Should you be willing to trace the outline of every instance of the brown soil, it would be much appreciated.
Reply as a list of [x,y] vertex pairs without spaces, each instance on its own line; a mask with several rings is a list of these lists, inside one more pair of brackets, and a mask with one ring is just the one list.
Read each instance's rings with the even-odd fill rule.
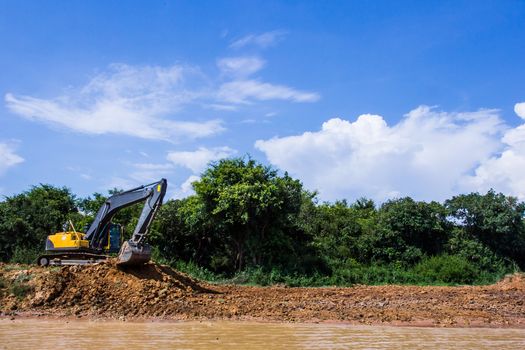
[[128,269],[117,269],[113,262],[88,266],[74,266],[55,268],[47,268],[10,265],[0,265],[0,313],[5,317],[27,316],[95,318],[137,320],[199,320],[222,319],[267,321],[315,322],[331,321],[370,324],[445,326],[525,327],[525,276],[517,274],[509,276],[495,285],[485,286],[438,287],[402,286],[357,286],[349,288],[314,288],[260,287],[225,285],[214,285],[201,282],[168,267],[150,263],[140,268]]

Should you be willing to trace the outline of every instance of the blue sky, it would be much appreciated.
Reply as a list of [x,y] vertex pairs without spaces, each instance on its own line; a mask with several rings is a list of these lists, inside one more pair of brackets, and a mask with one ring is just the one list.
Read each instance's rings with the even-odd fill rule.
[[327,2],[285,1],[199,1],[0,1],[0,194],[11,195],[43,182],[68,187],[79,196],[146,183],[162,177],[168,178],[170,198],[191,194],[191,185],[210,160],[248,154],[260,161],[287,171],[311,190],[318,190],[321,200],[353,199],[364,196],[379,200],[408,195],[421,200],[442,200],[455,194],[492,188],[525,200],[525,103],[525,1],[333,1]]

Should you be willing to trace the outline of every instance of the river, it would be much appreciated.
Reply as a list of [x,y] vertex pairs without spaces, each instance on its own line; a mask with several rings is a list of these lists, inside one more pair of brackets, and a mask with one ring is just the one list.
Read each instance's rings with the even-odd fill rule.
[[301,324],[214,321],[210,322],[151,322],[67,321],[20,319],[11,321],[3,318],[0,322],[0,349],[81,349],[85,350],[104,349],[124,349],[128,350],[143,349],[294,349],[452,349],[525,349],[525,329],[442,328],[358,326],[341,324]]

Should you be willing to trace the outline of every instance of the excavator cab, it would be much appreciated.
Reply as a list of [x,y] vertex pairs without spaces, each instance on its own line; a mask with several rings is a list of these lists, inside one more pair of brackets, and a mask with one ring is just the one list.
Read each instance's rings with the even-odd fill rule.
[[111,223],[108,232],[108,236],[107,234],[108,239],[106,247],[106,250],[110,253],[118,253],[120,250],[123,236],[122,231],[122,226],[118,224],[115,224]]
[[107,228],[106,233],[100,243],[100,248],[104,251],[108,253],[119,253],[122,243],[122,226],[119,224],[109,223]]

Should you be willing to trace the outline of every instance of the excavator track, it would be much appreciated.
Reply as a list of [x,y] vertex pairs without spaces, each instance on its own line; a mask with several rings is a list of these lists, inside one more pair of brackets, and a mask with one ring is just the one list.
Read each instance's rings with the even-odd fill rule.
[[83,252],[65,252],[63,253],[58,253],[41,255],[37,260],[37,264],[40,266],[46,266],[51,265],[55,266],[72,265],[80,265],[95,264],[104,261],[109,257],[106,255],[93,253]]

